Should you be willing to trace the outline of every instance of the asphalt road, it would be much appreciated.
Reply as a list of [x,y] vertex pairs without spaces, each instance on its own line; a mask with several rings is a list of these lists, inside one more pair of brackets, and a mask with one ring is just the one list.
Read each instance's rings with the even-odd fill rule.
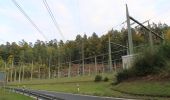
[[74,94],[68,93],[54,92],[49,91],[37,90],[28,90],[31,91],[43,94],[57,97],[58,98],[65,100],[132,100],[132,99],[118,98],[105,97],[93,96],[86,95]]

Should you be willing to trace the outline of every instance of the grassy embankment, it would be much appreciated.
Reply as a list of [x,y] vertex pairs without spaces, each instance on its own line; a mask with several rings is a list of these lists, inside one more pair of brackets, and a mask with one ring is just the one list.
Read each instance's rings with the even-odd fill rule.
[[166,97],[170,99],[170,82],[168,81],[160,82],[162,81],[145,81],[137,80],[139,81],[123,82],[121,83],[112,87],[114,89],[112,90],[118,91],[124,93],[135,95],[145,96],[156,97]]
[[[106,96],[111,96],[122,97],[122,94],[120,92],[114,91],[111,89],[112,85],[111,84],[115,75],[114,73],[109,73],[111,74],[100,74],[104,77],[102,78],[107,77],[109,78],[109,81],[107,82],[102,82],[104,81],[98,82],[94,82],[95,76],[96,75],[88,76],[80,76],[69,78],[65,77],[67,78],[51,79],[35,80],[29,81],[25,81],[20,83],[16,82],[11,83],[7,84],[10,86],[19,87],[25,86],[23,87],[34,89],[45,90],[61,92],[72,93],[76,93],[89,95]],[[77,83],[79,86],[80,91],[78,93],[77,87]]]
[[0,89],[0,100],[32,100],[34,99],[23,95],[11,92],[8,91],[3,89]]
[[149,49],[145,51],[136,58],[131,68],[127,69],[122,71],[117,74],[117,83],[119,83],[119,84],[114,86],[113,89],[125,93],[136,95],[146,95],[153,96],[166,97],[170,97],[170,43],[165,43],[152,50],[149,47]]
[[[147,98],[153,99],[153,97],[145,96],[131,95],[134,94],[140,94],[144,95],[148,94],[150,95],[154,94],[158,94],[162,96],[165,96],[170,95],[170,88],[167,88],[170,86],[170,82],[166,82],[166,84],[159,82],[147,82],[141,81],[131,82],[127,82],[121,83],[117,85],[111,85],[111,82],[112,84],[114,74],[103,74],[103,77],[107,76],[109,79],[109,81],[107,82],[94,82],[94,77],[96,76],[82,76],[70,78],[51,79],[41,80],[23,81],[25,82],[20,83],[20,84],[16,82],[15,83],[11,83],[8,85],[15,86],[24,86],[27,88],[45,90],[61,92],[74,93],[75,93],[91,95],[104,96],[118,97],[133,98],[138,98],[149,99]],[[168,98],[159,98],[155,97],[155,99],[163,99],[161,100],[170,99]],[[80,91],[78,93],[77,88],[77,84],[79,84]]]
[[[105,74],[101,75],[104,77],[107,76],[110,80],[107,82],[94,82],[94,77],[96,76],[82,76],[70,78],[51,79],[47,80],[38,80],[26,81],[19,84],[20,83],[11,83],[8,85],[20,86],[24,85],[28,88],[46,90],[62,92],[77,93],[93,95],[107,96],[122,97],[128,97],[132,98],[133,97],[144,96],[145,99],[151,97],[149,98],[153,99],[153,97],[164,97],[163,100],[168,99],[170,99],[170,62],[170,43],[166,43],[166,44],[160,46],[155,49],[151,52],[149,48],[147,51],[146,51],[136,59],[132,67],[129,69],[118,73],[116,78],[114,78],[115,74]],[[118,84],[116,85],[111,85],[112,81],[117,79]],[[78,93],[76,84],[79,84],[80,91]],[[158,99],[162,99],[160,98],[155,98]]]

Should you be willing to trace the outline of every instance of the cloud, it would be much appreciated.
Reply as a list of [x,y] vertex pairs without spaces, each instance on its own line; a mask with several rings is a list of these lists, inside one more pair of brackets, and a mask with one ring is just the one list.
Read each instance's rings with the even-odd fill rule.
[[[157,22],[161,21],[170,24],[170,16],[169,12],[170,2],[169,0],[71,0],[73,1],[65,0],[47,0],[48,3],[66,39],[75,39],[76,35],[79,34],[83,35],[85,32],[89,37],[94,31],[100,36],[104,34],[109,30],[114,27],[115,29],[119,29],[125,25],[119,26],[119,24],[126,20],[125,5],[127,2],[129,9],[130,15],[139,21],[142,22],[148,19],[151,19],[151,21]],[[17,41],[21,40],[22,38],[29,41],[36,41],[36,39],[45,40],[30,23],[12,3],[10,0],[5,1],[1,0],[0,3],[0,17],[1,21],[0,26],[0,32],[2,32],[5,37],[3,38],[4,40]],[[52,39],[57,38],[58,40],[62,39],[61,35],[55,27],[44,5],[42,0],[17,0],[24,10],[42,31],[49,40]],[[118,25],[117,28],[113,26]]]

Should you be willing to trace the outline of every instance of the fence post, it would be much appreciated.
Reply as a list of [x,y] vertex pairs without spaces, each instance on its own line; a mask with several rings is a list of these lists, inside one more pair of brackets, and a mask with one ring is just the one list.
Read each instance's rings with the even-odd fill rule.
[[71,60],[69,63],[68,75],[69,78],[71,75]]
[[24,65],[22,65],[23,70],[22,71],[22,81],[24,81],[24,76],[25,72]]
[[95,55],[95,71],[97,75],[98,72],[97,69],[98,71],[97,66],[97,57]]
[[114,60],[114,65],[115,73],[117,68],[115,67],[117,67],[116,64],[116,60]]
[[58,79],[60,76],[60,66],[58,66]]
[[79,70],[80,64],[78,64],[77,73],[78,77],[79,75]]
[[33,71],[33,61],[32,59],[31,71],[31,79],[32,81]]
[[13,79],[13,62],[12,60],[11,69],[11,76],[10,80],[12,83]]
[[14,79],[15,82],[16,80],[16,69],[15,67]]
[[19,70],[19,79],[18,80],[20,84],[21,78],[21,65],[20,63]]
[[89,77],[91,72],[90,70],[90,63],[88,67],[89,67]]
[[6,77],[7,83],[10,81],[8,81],[9,79],[9,69],[8,69]]
[[102,61],[102,69],[103,67],[102,72],[104,73],[105,72],[104,65],[104,61]]
[[38,70],[38,76],[39,80],[41,76],[40,74],[41,74],[40,70],[41,72],[40,68],[40,64]]

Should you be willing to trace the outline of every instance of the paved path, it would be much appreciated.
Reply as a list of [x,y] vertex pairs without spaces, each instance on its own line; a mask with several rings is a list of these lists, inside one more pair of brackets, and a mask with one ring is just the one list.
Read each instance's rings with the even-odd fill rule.
[[66,100],[132,100],[132,99],[118,98],[105,97],[93,96],[86,95],[74,94],[68,93],[54,92],[49,91],[37,90],[28,90],[31,91],[43,94],[57,97],[58,98]]

